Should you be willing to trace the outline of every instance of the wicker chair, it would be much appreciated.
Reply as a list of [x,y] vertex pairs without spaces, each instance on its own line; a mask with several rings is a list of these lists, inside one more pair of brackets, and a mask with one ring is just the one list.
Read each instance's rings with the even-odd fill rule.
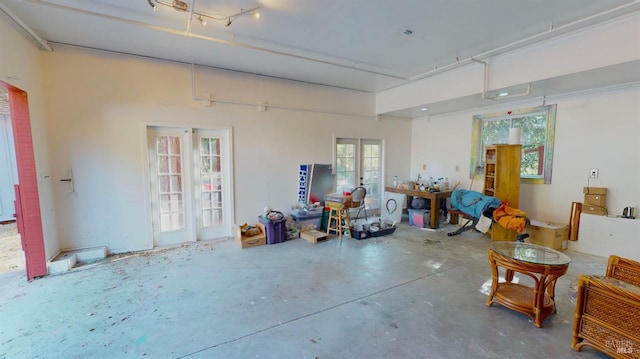
[[578,280],[578,290],[572,340],[572,348],[578,351],[585,345],[590,346],[615,358],[640,358],[640,263],[638,262],[612,255],[609,259],[606,276],[595,276],[579,275]]

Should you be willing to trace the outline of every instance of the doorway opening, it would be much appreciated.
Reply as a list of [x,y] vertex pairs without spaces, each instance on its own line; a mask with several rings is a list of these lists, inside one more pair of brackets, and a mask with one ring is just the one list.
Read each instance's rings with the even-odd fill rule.
[[4,273],[13,271],[24,270],[25,268],[25,257],[24,252],[22,249],[20,235],[17,231],[16,221],[6,221],[4,222],[0,222],[0,273]]
[[8,205],[6,209],[15,219],[16,228],[24,254],[27,277],[29,281],[47,274],[47,269],[38,187],[28,102],[28,97],[26,92],[4,82],[0,81],[0,86],[2,93],[6,93],[7,115],[1,115],[10,117],[12,146],[8,145],[14,151],[16,178],[9,180],[9,186],[13,181],[14,198],[13,202],[14,206]]
[[17,174],[17,167],[11,122],[8,94],[7,90],[0,86],[0,273],[25,269],[25,256],[21,244],[20,235],[17,231],[17,225],[14,216],[15,211],[14,206],[15,196],[14,189],[14,185],[18,183]]

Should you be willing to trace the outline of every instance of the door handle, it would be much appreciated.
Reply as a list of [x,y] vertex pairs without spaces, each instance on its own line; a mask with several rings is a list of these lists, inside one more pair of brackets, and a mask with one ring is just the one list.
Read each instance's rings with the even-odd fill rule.
[[71,193],[75,192],[74,181],[73,173],[71,168],[70,167],[67,171],[68,173],[68,177],[66,178],[60,179],[60,182],[66,182],[69,184],[69,188],[68,192]]

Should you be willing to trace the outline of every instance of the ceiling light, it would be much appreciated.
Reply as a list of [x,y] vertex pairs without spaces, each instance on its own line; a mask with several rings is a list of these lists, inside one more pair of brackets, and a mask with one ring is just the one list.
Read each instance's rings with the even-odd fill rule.
[[[172,8],[177,11],[182,12],[189,12],[191,16],[196,18],[203,26],[207,24],[207,20],[211,20],[222,21],[225,28],[229,27],[235,19],[243,15],[250,14],[257,19],[261,17],[260,9],[264,6],[262,4],[246,10],[242,9],[238,12],[233,14],[222,14],[216,15],[212,13],[203,12],[196,9],[190,9],[190,5],[187,1],[179,0],[147,0],[148,4],[155,10],[157,9],[157,5],[161,5]],[[192,5],[195,1],[191,3]]]
[[419,110],[421,111],[426,111],[429,109],[425,107],[424,107]]
[[531,84],[525,84],[521,85],[517,85],[492,91],[492,95],[491,95],[485,99],[497,100],[501,100],[509,98],[509,99],[517,97],[528,96],[531,92]]
[[173,0],[171,5],[175,10],[180,11],[184,11],[184,12],[188,11],[188,5],[186,2],[179,0]]
[[196,19],[204,26],[206,26],[208,20],[214,20],[223,22],[223,27],[228,28],[235,19],[243,15],[250,14],[255,18],[260,18],[261,16],[260,9],[264,6],[261,4],[249,9],[240,9],[240,11],[231,15],[227,14],[219,14],[219,15],[198,10],[194,8],[192,9],[190,5],[195,3],[195,1],[191,2],[180,0],[147,0],[148,4],[155,10],[157,9],[157,5],[160,5],[168,7],[180,12],[188,12],[192,17]]

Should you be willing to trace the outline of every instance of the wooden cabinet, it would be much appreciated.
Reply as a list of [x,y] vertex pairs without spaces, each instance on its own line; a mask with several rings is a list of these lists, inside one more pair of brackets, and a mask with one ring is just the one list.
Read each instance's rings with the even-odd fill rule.
[[[521,161],[522,145],[514,145],[499,144],[485,146],[485,163],[483,193],[486,195],[495,197],[503,202],[507,202],[510,207],[519,208],[520,171],[521,165]],[[515,240],[517,232],[513,230],[506,229],[499,225],[494,223],[491,230],[491,236],[492,240]]]

